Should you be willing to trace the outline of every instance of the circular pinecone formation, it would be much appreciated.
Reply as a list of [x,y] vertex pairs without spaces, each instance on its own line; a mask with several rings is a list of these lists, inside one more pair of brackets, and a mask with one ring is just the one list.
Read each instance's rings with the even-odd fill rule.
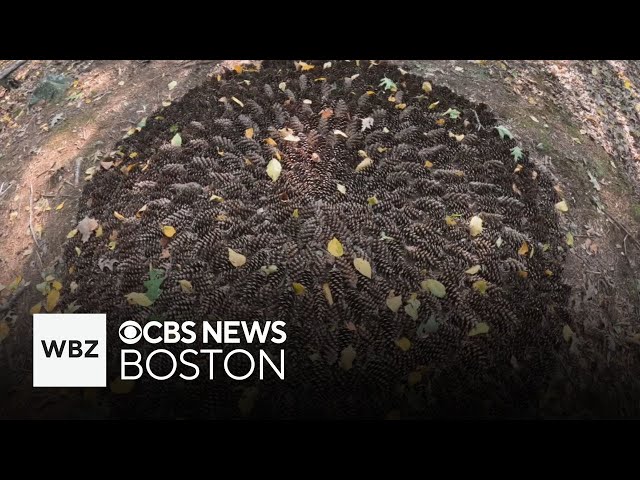
[[[270,375],[238,382],[201,373],[200,381],[155,381],[145,375],[130,393],[113,397],[112,408],[119,415],[347,417],[474,415],[526,415],[554,369],[554,358],[565,314],[566,292],[560,281],[564,238],[558,228],[554,205],[559,200],[549,177],[516,149],[516,140],[503,136],[487,106],[473,104],[443,87],[434,86],[388,63],[344,61],[298,63],[283,61],[226,73],[188,92],[182,99],[148,117],[145,126],[119,143],[110,164],[103,165],[85,188],[78,218],[97,219],[103,234],[69,240],[65,255],[70,277],[79,286],[62,301],[81,305],[79,312],[106,312],[112,356],[109,379],[118,377],[118,326],[126,320],[147,321],[286,321],[285,345],[264,344],[222,346],[268,351],[278,365],[280,347],[285,349],[285,381]],[[151,272],[161,272],[163,280],[149,307],[128,300],[127,294],[144,291]],[[228,367],[234,372],[247,371],[246,357],[236,354]],[[231,263],[229,249],[247,258],[241,267]],[[344,250],[341,257],[328,245],[334,238]]]

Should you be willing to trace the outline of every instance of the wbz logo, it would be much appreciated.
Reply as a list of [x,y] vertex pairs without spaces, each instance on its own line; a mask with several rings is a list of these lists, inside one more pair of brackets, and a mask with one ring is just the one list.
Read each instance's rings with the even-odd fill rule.
[[33,387],[106,387],[106,314],[34,314],[33,319]]

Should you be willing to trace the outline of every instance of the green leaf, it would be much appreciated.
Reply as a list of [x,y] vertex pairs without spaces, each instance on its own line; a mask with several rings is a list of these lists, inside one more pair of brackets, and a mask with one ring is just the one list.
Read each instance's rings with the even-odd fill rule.
[[506,135],[509,139],[513,139],[513,135],[512,134],[506,127],[501,125],[502,126],[499,126],[495,127],[500,135],[501,139],[504,139]]
[[442,116],[447,115],[452,119],[458,119],[461,114],[461,112],[455,109],[453,109],[449,108],[447,111],[442,114]]
[[519,160],[523,157],[523,153],[519,146],[517,146],[510,150],[511,154],[517,162]]
[[176,133],[174,137],[173,137],[171,141],[171,145],[180,147],[182,144],[182,139],[180,134],[178,133]]
[[386,90],[397,89],[397,87],[395,83],[390,79],[385,76],[382,80],[381,78],[381,84],[380,82],[379,86],[384,86]]
[[163,291],[159,288],[165,279],[164,274],[164,270],[160,269],[151,269],[149,275],[150,279],[144,282],[144,286],[145,286],[147,290],[144,294],[153,302],[158,298]]
[[172,125],[169,130],[171,132],[169,133],[174,133],[178,131],[179,130],[179,126],[177,125]]

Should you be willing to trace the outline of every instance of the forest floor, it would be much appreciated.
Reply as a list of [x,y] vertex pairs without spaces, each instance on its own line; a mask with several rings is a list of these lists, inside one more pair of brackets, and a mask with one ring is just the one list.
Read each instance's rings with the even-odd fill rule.
[[[570,207],[562,217],[565,230],[574,237],[562,279],[571,287],[571,332],[565,332],[570,348],[562,359],[563,375],[550,389],[542,409],[547,414],[608,417],[640,415],[640,246],[640,63],[618,61],[403,61],[404,67],[477,102],[487,103],[539,165],[554,175]],[[186,91],[237,63],[230,61],[30,61],[13,75],[19,86],[10,90],[0,86],[0,312],[0,363],[7,366],[24,387],[29,384],[31,334],[27,312],[41,309],[45,300],[36,287],[49,275],[60,278],[62,246],[69,231],[75,228],[78,202],[86,178],[118,140],[164,104],[180,98]],[[27,408],[32,417],[55,416],[46,393],[0,381],[0,398],[13,397],[12,406]],[[45,76],[62,73],[73,82],[60,101],[28,105],[31,95]],[[571,404],[575,397],[587,398],[585,411],[572,411]],[[82,401],[82,395],[69,389],[69,401]],[[11,417],[12,411],[0,411],[0,417]],[[0,70],[11,62],[0,60]]]

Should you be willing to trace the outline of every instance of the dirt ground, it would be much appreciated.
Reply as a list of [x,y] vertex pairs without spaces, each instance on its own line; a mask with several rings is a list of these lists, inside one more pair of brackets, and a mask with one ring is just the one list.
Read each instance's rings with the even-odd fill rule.
[[[487,103],[541,167],[553,174],[570,207],[562,219],[574,242],[562,278],[572,289],[572,324],[564,337],[571,346],[561,360],[564,375],[550,388],[542,410],[547,416],[566,415],[601,417],[640,416],[640,252],[640,112],[640,63],[617,61],[403,61],[405,67],[424,76],[435,84],[445,85],[476,102]],[[0,387],[0,397],[11,396],[15,405],[28,405],[32,416],[51,408],[45,394],[18,386],[30,383],[30,352],[21,346],[30,342],[29,309],[45,311],[45,299],[36,287],[46,276],[61,277],[59,258],[67,233],[73,229],[81,189],[100,159],[141,120],[204,80],[237,63],[232,61],[31,61],[16,72],[17,88],[7,90],[0,86],[0,317],[0,363],[13,373]],[[61,101],[27,105],[31,93],[47,74],[62,73],[74,81]],[[576,397],[581,397],[582,412],[571,408]],[[0,70],[10,63],[0,60]],[[11,408],[0,416],[13,415]]]

